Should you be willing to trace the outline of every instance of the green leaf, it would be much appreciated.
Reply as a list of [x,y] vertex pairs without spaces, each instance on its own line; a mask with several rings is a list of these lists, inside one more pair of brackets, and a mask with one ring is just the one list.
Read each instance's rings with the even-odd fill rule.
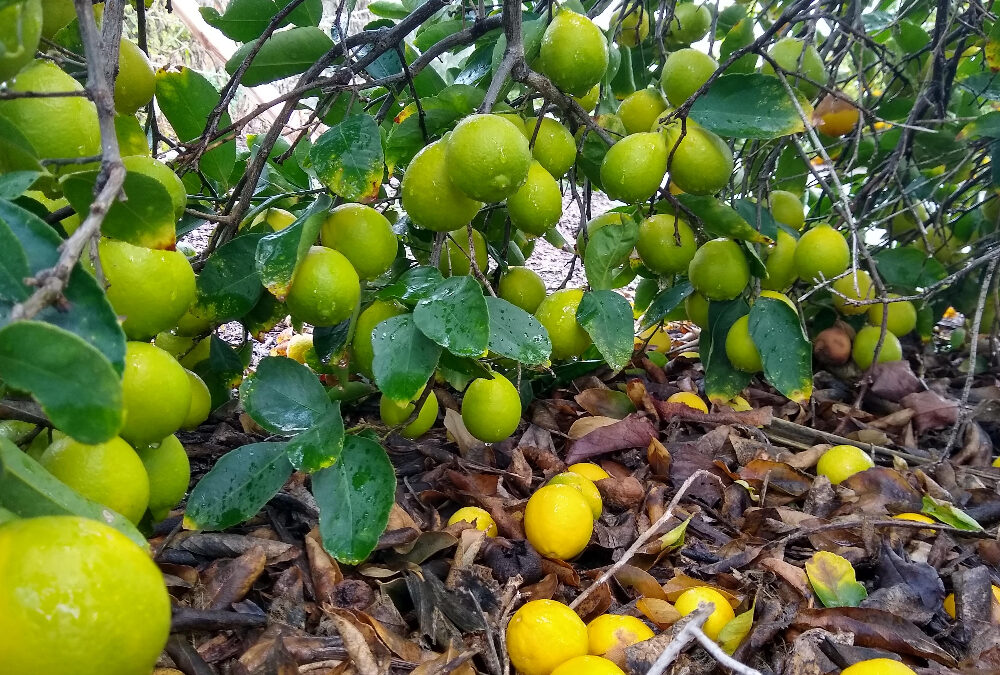
[[[274,33],[264,42],[252,64],[248,67],[240,81],[242,85],[250,87],[272,82],[304,72],[332,48],[335,44],[325,32],[315,26],[305,26]],[[225,69],[231,76],[237,71],[258,41],[241,46],[226,63]]]
[[805,564],[805,570],[811,586],[825,607],[857,607],[868,595],[865,587],[856,580],[856,573],[850,562],[841,556],[827,551],[818,551]]
[[417,328],[412,315],[404,314],[382,321],[372,332],[373,355],[373,371],[377,387],[389,398],[399,400],[414,400],[435,370],[442,350],[440,346],[428,338]]
[[[754,39],[753,27],[754,19],[745,16],[745,10],[744,15],[727,33],[720,47],[720,60],[726,59],[735,51],[752,43]],[[726,74],[745,73],[752,73],[755,68],[757,56],[753,54],[746,54],[738,59],[726,69]]]
[[0,173],[24,170],[33,171],[42,171],[43,169],[32,146],[22,132],[4,117],[0,115]]
[[261,238],[259,234],[245,234],[226,243],[209,256],[197,280],[198,299],[197,304],[203,315],[217,323],[223,323],[240,318],[255,307],[263,291],[260,276],[254,263],[254,256]]
[[0,379],[12,387],[31,392],[55,426],[80,442],[94,444],[106,441],[117,434],[124,420],[121,382],[118,374],[107,359],[94,347],[76,335],[54,325],[37,321],[17,321],[0,329]]
[[[596,290],[585,293],[577,309],[576,318],[579,323],[590,336],[598,350],[610,366],[617,371],[623,369],[631,359],[634,347],[634,323],[631,307],[624,297],[610,290]],[[609,228],[598,230],[599,234]]]
[[477,357],[487,350],[490,336],[489,314],[481,285],[468,274],[445,279],[427,298],[418,302],[413,313],[413,321],[423,334],[441,346],[459,356]]
[[454,84],[473,85],[479,83],[491,72],[492,56],[494,46],[492,41],[488,41],[476,47],[472,54],[467,59],[463,68],[455,78]]
[[879,274],[885,283],[892,289],[914,291],[927,287],[947,276],[947,272],[942,264],[919,249],[912,247],[904,247],[892,249],[885,249],[874,255]]
[[[735,73],[722,76],[716,80],[705,94],[697,99],[690,111],[690,117],[706,128],[723,137],[768,140],[804,131],[804,124],[784,86],[778,78],[757,73]],[[803,96],[798,100],[807,118],[811,117],[812,106]]]
[[977,119],[965,126],[957,136],[957,140],[962,140],[986,137],[997,139],[1000,138],[1000,112],[992,111],[982,115]]
[[546,330],[536,318],[524,310],[501,298],[487,296],[486,303],[489,314],[489,351],[513,359],[527,365],[541,365],[549,360],[551,353],[551,342]]
[[288,315],[288,311],[284,304],[270,293],[261,293],[258,301],[253,308],[240,319],[249,334],[260,342],[266,341],[269,332]]
[[755,243],[771,244],[772,240],[756,230],[733,208],[714,197],[684,194],[677,197],[678,201],[700,219],[707,233],[712,236],[743,240]]
[[[136,245],[156,249],[171,249],[175,245],[176,237],[173,203],[165,187],[158,180],[130,171],[126,175],[123,187],[127,199],[115,201],[109,209],[101,226],[101,230],[104,235]],[[97,170],[72,173],[62,181],[63,192],[78,214],[87,214],[94,199],[94,188],[98,174]]]
[[349,201],[367,203],[377,198],[385,169],[381,137],[377,123],[371,116],[364,114],[350,116],[339,124],[327,130],[316,140],[309,153],[310,160],[319,180],[333,192]]
[[[199,11],[208,24],[220,30],[224,35],[237,42],[250,42],[256,39],[262,34],[276,14],[289,3],[271,0],[231,0],[226,7],[225,11],[221,16],[215,7],[200,7]],[[317,26],[322,16],[322,0],[307,0],[289,14],[278,26],[279,28],[291,23],[300,26]]]
[[388,522],[389,513],[395,500],[396,476],[385,450],[375,441],[359,436],[348,436],[345,440],[343,451],[339,461],[313,475],[313,493],[320,508],[319,526],[324,548],[340,562],[353,565],[363,562],[374,549]]
[[0,173],[0,199],[11,200],[15,199],[23,194],[35,181],[42,173],[38,171],[30,171],[23,170],[7,173]]
[[922,507],[921,512],[957,529],[965,531],[983,531],[983,527],[973,518],[960,509],[948,502],[925,495],[922,500]]
[[418,50],[425,51],[441,40],[465,28],[468,24],[464,21],[459,19],[451,19],[422,25],[416,32],[413,44]]
[[741,613],[725,624],[718,634],[717,640],[722,648],[727,654],[732,655],[748,635],[752,627],[755,607],[753,606],[745,612]]
[[994,101],[1000,101],[1000,74],[993,72],[982,72],[970,76],[957,82],[958,86],[963,88],[971,93],[976,97]]
[[709,329],[701,332],[699,347],[700,356],[705,370],[704,384],[706,393],[710,400],[729,401],[739,394],[749,383],[752,376],[733,367],[729,360],[725,350],[725,341],[732,324],[739,318],[748,313],[748,305],[741,297],[730,301],[709,303]]
[[377,298],[383,300],[399,300],[409,304],[413,304],[428,297],[442,283],[444,278],[437,267],[425,266],[420,266],[409,269],[405,272],[393,283],[379,290]]
[[475,111],[482,102],[485,92],[478,88],[462,84],[454,84],[444,89],[435,96],[422,99],[421,106],[424,111],[424,128],[421,128],[419,115],[415,110],[411,111],[391,128],[386,144],[386,161],[391,166],[404,165],[409,163],[415,154],[427,144],[423,133],[426,128],[428,140],[433,140],[441,136],[459,120]]
[[644,315],[640,328],[641,333],[663,321],[666,316],[675,309],[693,292],[693,288],[689,281],[684,280],[671,287],[662,291],[653,299]]
[[276,434],[290,434],[304,431],[318,424],[332,413],[333,407],[316,375],[307,367],[285,357],[266,357],[260,361],[255,372],[244,380],[240,388],[240,399],[246,412],[265,429]]
[[[190,142],[200,137],[205,128],[208,117],[220,100],[219,92],[203,75],[186,67],[181,67],[176,71],[160,70],[156,76],[156,103],[182,142]],[[207,151],[201,158],[199,164],[205,175],[223,185],[227,185],[236,163],[236,141],[229,141]],[[231,124],[231,117],[226,111],[220,119],[219,128],[225,128]]]
[[313,344],[321,363],[328,363],[331,357],[338,353],[346,347],[352,323],[350,318],[332,326],[314,327],[313,334]]
[[607,290],[624,286],[635,277],[628,260],[638,238],[638,224],[630,219],[625,219],[621,226],[605,226],[590,234],[586,247],[584,257],[587,280],[595,290]]
[[[27,256],[22,246],[10,228],[4,221],[0,219],[0,307],[7,305],[11,306],[26,299],[30,296],[30,289],[22,282],[30,276]],[[0,323],[6,320],[6,311],[0,309]]]
[[402,3],[398,0],[375,0],[368,5],[367,9],[376,16],[392,19],[402,19],[409,15],[409,11],[403,7]]
[[107,507],[92,501],[78,493],[58,479],[7,439],[0,436],[0,507],[8,510],[17,516],[25,518],[53,515],[75,515],[102,522],[116,529],[144,549],[149,548],[146,539],[129,520]]
[[238,524],[256,515],[277,493],[292,474],[293,468],[288,458],[286,443],[262,442],[242,446],[222,456],[193,489],[188,500],[184,520],[184,528],[195,530],[223,530]]
[[327,195],[322,195],[288,227],[260,239],[255,254],[255,264],[262,284],[273,295],[283,302],[290,288],[295,270],[317,238],[332,202]]
[[809,400],[813,389],[812,359],[812,344],[804,333],[797,313],[782,300],[760,296],[749,311],[749,329],[752,339],[760,354],[765,376],[772,385],[788,398],[801,404]]
[[288,457],[295,469],[312,473],[330,466],[340,457],[344,446],[345,432],[339,401],[333,404],[329,413],[314,426],[291,439],[288,444]]
[[191,370],[201,377],[209,389],[212,401],[211,405],[213,410],[226,403],[231,397],[231,390],[242,378],[245,366],[239,355],[233,347],[214,333],[210,338],[209,357],[193,365]]
[[763,203],[758,203],[747,199],[741,198],[733,200],[733,207],[740,216],[750,225],[752,229],[759,232],[772,241],[777,238],[778,224],[774,218],[770,209]]

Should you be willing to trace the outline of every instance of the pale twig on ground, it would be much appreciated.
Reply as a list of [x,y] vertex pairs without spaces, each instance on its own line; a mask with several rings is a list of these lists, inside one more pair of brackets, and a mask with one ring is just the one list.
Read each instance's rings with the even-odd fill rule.
[[698,606],[688,617],[689,621],[673,638],[647,672],[646,675],[661,675],[673,663],[692,641],[697,641],[721,666],[741,675],[762,675],[759,671],[736,660],[729,655],[711,638],[704,633],[702,627],[714,610],[714,605],[703,601]]

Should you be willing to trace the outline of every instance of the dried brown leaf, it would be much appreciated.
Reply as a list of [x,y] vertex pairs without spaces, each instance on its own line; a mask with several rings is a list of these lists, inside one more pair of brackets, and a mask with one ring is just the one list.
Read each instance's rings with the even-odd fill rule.
[[566,457],[566,463],[571,464],[603,454],[623,449],[632,448],[646,447],[651,440],[657,436],[657,430],[648,418],[633,414],[624,419],[604,427],[595,430],[572,443]]
[[266,558],[263,548],[259,547],[254,547],[241,556],[218,567],[216,572],[205,586],[210,598],[208,609],[224,609],[243,599],[252,587],[254,583],[264,571]]
[[655,598],[641,598],[637,600],[636,607],[645,617],[655,624],[661,630],[669,627],[681,618],[679,611],[669,602],[664,599]]
[[949,427],[957,422],[959,409],[958,402],[952,399],[945,399],[936,392],[931,390],[906,395],[900,403],[914,411],[913,424],[918,433],[928,430]]
[[628,395],[618,391],[605,388],[589,388],[574,396],[574,400],[589,413],[594,416],[601,416],[621,419],[636,411],[636,407],[630,400]]
[[924,388],[920,381],[913,372],[908,361],[903,360],[888,362],[876,364],[872,369],[872,384],[870,388],[871,393],[879,397],[895,402],[899,402],[906,396],[919,391]]
[[305,545],[311,578],[316,601],[320,603],[333,603],[334,589],[344,578],[338,563],[323,548],[319,538],[318,528],[315,528],[305,536]]
[[598,429],[612,425],[620,421],[618,418],[603,416],[584,416],[574,421],[567,433],[568,438],[572,440],[577,440]]
[[360,675],[381,675],[381,670],[370,645],[364,634],[356,625],[354,619],[344,612],[327,608],[323,608],[336,628],[342,639],[345,647],[352,662]]
[[667,601],[667,595],[664,589],[652,575],[642,569],[629,565],[625,565],[613,576],[618,583],[628,588],[632,588],[641,596]]

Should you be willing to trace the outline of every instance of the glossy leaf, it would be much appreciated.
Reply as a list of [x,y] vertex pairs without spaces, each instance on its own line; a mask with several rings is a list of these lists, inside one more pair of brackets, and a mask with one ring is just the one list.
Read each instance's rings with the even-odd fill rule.
[[[123,187],[127,199],[115,201],[109,209],[101,226],[101,230],[104,235],[136,245],[156,249],[170,249],[174,247],[176,238],[173,204],[168,192],[158,180],[130,171],[126,175]],[[77,213],[87,214],[93,199],[98,171],[86,171],[72,174],[62,181],[63,192]]]
[[210,338],[209,357],[193,365],[191,370],[201,377],[209,389],[212,401],[211,405],[214,409],[226,403],[231,397],[231,389],[238,384],[242,378],[245,366],[238,353],[232,346],[217,335],[213,334]]
[[[696,100],[690,111],[690,117],[706,128],[723,137],[767,140],[802,132],[804,128],[803,120],[781,81],[776,77],[755,73],[732,73],[720,77],[713,83],[705,94]],[[808,120],[811,116],[813,108],[804,97],[800,97],[799,102]]]
[[217,323],[223,323],[240,318],[251,310],[257,303],[263,291],[259,274],[254,263],[254,255],[261,237],[257,234],[245,234],[226,243],[210,255],[197,279],[198,305],[205,316]]
[[677,197],[678,201],[697,216],[702,222],[707,233],[715,237],[723,237],[757,243],[770,244],[772,240],[752,227],[736,210],[714,197],[685,194]]
[[827,551],[818,551],[805,564],[805,570],[811,586],[825,607],[856,607],[868,596],[865,587],[856,580],[856,573],[850,562],[841,556]]
[[36,153],[30,143],[20,130],[5,118],[0,115],[0,172],[21,171],[39,171],[43,170]]
[[309,368],[291,359],[283,357],[268,357],[261,360],[253,374],[247,377],[240,387],[240,399],[247,413],[266,430],[278,434],[290,434],[304,431],[318,424],[332,413],[333,407],[317,377]]
[[350,116],[339,124],[327,130],[316,140],[309,153],[310,160],[319,180],[333,192],[349,201],[366,203],[374,200],[378,195],[385,169],[385,165],[380,132],[374,117],[364,114]]
[[[231,0],[227,5],[224,13],[220,14],[214,7],[201,7],[199,10],[206,23],[220,30],[225,35],[236,42],[251,42],[260,36],[277,13],[287,5],[287,1],[263,0]],[[306,0],[290,13],[278,26],[279,28],[289,24],[304,26],[317,26],[322,16],[322,0]]]
[[749,329],[751,337],[760,354],[765,376],[770,383],[783,394],[795,402],[803,403],[811,397],[813,384],[812,367],[812,344],[804,333],[797,313],[783,301],[774,298],[760,297],[755,302],[749,313]]
[[[240,83],[245,86],[251,87],[272,82],[304,72],[334,46],[333,42],[324,31],[314,26],[304,26],[273,33],[264,43],[254,60],[244,73]],[[242,45],[225,64],[226,71],[231,75],[235,73],[257,42]]]
[[967,531],[983,531],[983,527],[973,518],[960,509],[948,502],[924,495],[921,512],[957,529]]
[[[576,316],[578,322],[590,336],[598,350],[611,368],[617,371],[623,369],[631,359],[634,347],[634,328],[632,311],[628,301],[622,296],[610,290],[596,290],[585,293],[577,309]],[[609,228],[599,229],[598,234]]]
[[913,247],[902,247],[882,250],[875,255],[876,264],[880,275],[885,283],[892,289],[914,291],[928,286],[947,277],[947,272],[942,264],[934,258],[929,256],[925,252]]
[[551,341],[546,330],[536,318],[524,310],[501,298],[487,296],[486,301],[489,317],[489,351],[516,360],[527,365],[540,365],[548,361],[551,354]]
[[0,173],[0,199],[9,200],[15,199],[23,194],[41,174],[42,172],[21,170],[8,173]]
[[651,302],[642,319],[640,330],[644,331],[660,323],[674,310],[693,292],[693,288],[689,281],[684,280],[658,293]]
[[414,400],[435,370],[442,350],[440,346],[425,336],[417,327],[411,314],[405,314],[384,320],[373,331],[372,339],[373,351],[373,371],[377,387],[389,398],[400,400]]
[[321,363],[328,363],[331,357],[339,353],[346,347],[351,327],[351,319],[347,319],[333,326],[314,327],[313,334],[313,344]]
[[620,226],[605,226],[590,234],[584,254],[585,270],[588,282],[594,290],[608,290],[624,286],[634,278],[634,273],[629,264],[629,258],[638,238],[638,224],[629,219]]
[[261,442],[242,446],[222,456],[213,467],[195,486],[189,497],[184,518],[184,527],[191,530],[223,530],[238,524],[256,515],[281,488],[291,475],[293,468],[287,456],[287,447],[285,443]]
[[[415,154],[427,144],[427,140],[435,140],[456,124],[459,120],[475,111],[482,102],[485,92],[481,89],[464,84],[453,84],[434,96],[422,99],[421,106],[424,112],[423,128],[415,106],[409,106],[397,116],[389,134],[386,145],[386,162],[393,166],[409,163]],[[425,130],[427,134],[426,141],[424,135]]]
[[344,446],[345,431],[339,401],[333,403],[329,413],[314,426],[291,439],[288,444],[288,457],[295,469],[312,473],[332,465],[340,456]]
[[709,302],[709,329],[701,332],[699,347],[700,358],[705,368],[704,388],[710,400],[731,400],[741,392],[751,380],[751,375],[735,369],[730,362],[725,350],[726,337],[733,323],[748,312],[747,303],[741,298],[728,302]]
[[319,526],[324,548],[339,561],[353,565],[363,562],[373,550],[388,522],[389,513],[395,500],[396,476],[385,450],[376,442],[368,438],[352,435],[345,439],[343,452],[338,462],[312,475],[313,493],[320,508]]
[[1000,138],[1000,112],[993,111],[984,114],[975,120],[966,125],[958,135],[958,139],[962,140],[986,137],[996,139]]
[[255,263],[261,282],[268,291],[282,302],[289,291],[296,267],[316,240],[332,201],[328,196],[324,195],[320,197],[289,226],[272,234],[265,235],[256,246]]
[[468,275],[461,275],[446,279],[426,298],[418,302],[413,313],[413,321],[423,334],[441,346],[459,356],[477,357],[487,350],[490,336],[489,314],[482,288],[476,279]]
[[429,266],[419,266],[410,269],[403,273],[396,281],[380,290],[377,295],[378,299],[385,300],[398,300],[408,303],[413,304],[428,297],[442,282],[444,278],[438,268]]

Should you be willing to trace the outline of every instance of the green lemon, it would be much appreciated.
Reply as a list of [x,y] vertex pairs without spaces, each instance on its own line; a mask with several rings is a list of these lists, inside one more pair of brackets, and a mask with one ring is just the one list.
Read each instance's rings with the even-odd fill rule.
[[600,94],[600,83],[594,85],[588,93],[581,97],[572,97],[586,112],[592,112],[596,106],[598,102]]
[[[525,122],[525,133],[529,141],[534,134],[534,142],[531,148],[533,158],[539,162],[551,176],[557,179],[562,177],[572,166],[576,158],[576,145],[573,136],[567,128],[555,119],[548,117],[543,117],[539,125],[536,118],[528,118]],[[536,125],[539,129],[535,134]]]
[[577,236],[577,249],[581,257],[585,256],[586,245],[584,237],[585,233],[587,238],[593,237],[598,230],[608,225],[618,226],[623,225],[626,221],[627,215],[619,212],[607,212],[588,221],[585,228],[581,228]]
[[276,232],[284,229],[293,223],[297,218],[294,214],[284,209],[274,207],[270,207],[256,214],[248,224],[245,219],[240,225],[240,229],[248,225],[251,227],[261,224],[266,224],[271,230]]
[[178,321],[173,331],[178,335],[189,337],[194,337],[208,333],[213,327],[212,321],[204,316],[201,309],[193,304]]
[[[436,420],[439,410],[439,402],[432,391],[426,398],[418,414],[414,420],[402,428],[399,433],[406,438],[415,439],[425,434],[433,425]],[[383,395],[380,400],[380,417],[387,426],[398,426],[407,420],[415,409],[415,402],[402,402],[393,400]]]
[[617,31],[617,41],[619,45],[631,48],[637,46],[646,40],[650,31],[650,13],[641,2],[629,7],[624,17],[619,23],[619,12],[615,12],[610,19],[610,26]]
[[468,431],[479,440],[490,443],[496,443],[509,437],[516,429],[520,421],[521,413],[520,397],[517,390],[509,380],[498,373],[494,373],[492,379],[480,378],[475,379],[468,385],[463,396],[461,413],[463,421]]
[[130,339],[147,339],[174,326],[196,300],[195,276],[187,257],[176,251],[154,250],[111,239],[101,239],[98,247],[102,270],[108,284],[107,297],[116,313],[124,318],[123,329]]
[[373,375],[372,370],[373,355],[372,338],[372,332],[378,324],[389,318],[406,313],[406,308],[398,303],[391,301],[376,300],[359,314],[355,328],[355,332],[351,347],[354,365],[360,373],[371,379]]
[[[785,37],[774,44],[768,51],[769,56],[783,69],[794,75],[786,75],[790,84],[798,89],[809,98],[813,98],[819,90],[818,86],[800,77],[793,76],[797,73],[814,82],[825,85],[828,77],[825,65],[815,46],[800,39],[792,37]],[[766,60],[761,69],[763,73],[771,75],[775,73],[774,68]]]
[[576,318],[576,312],[583,296],[583,291],[579,289],[564,289],[553,293],[544,299],[536,309],[535,316],[547,331],[552,344],[552,359],[568,359],[582,354],[592,343],[590,335],[581,327]]
[[688,319],[703,329],[708,329],[708,323],[709,302],[704,296],[697,292],[692,292],[685,300],[685,309]]
[[361,279],[374,279],[389,269],[396,257],[398,246],[398,241],[389,222],[381,213],[366,205],[350,203],[341,205],[334,209],[323,223],[320,235],[322,244],[341,253],[349,260]]
[[557,223],[562,214],[562,196],[557,182],[543,167],[538,161],[533,161],[529,169],[526,182],[512,195],[506,201],[508,214],[514,227],[532,235],[541,236]]
[[140,174],[154,179],[161,183],[168,193],[172,202],[174,211],[174,216],[177,220],[183,215],[187,200],[187,194],[183,183],[167,165],[160,161],[148,156],[136,155],[124,157],[122,161],[127,171]]
[[191,401],[188,413],[181,428],[187,430],[192,430],[208,419],[212,409],[210,391],[202,378],[192,371],[185,369],[191,388]]
[[668,109],[667,103],[662,94],[654,88],[647,88],[635,92],[629,95],[620,103],[617,113],[629,134],[650,131],[653,125],[661,114]]
[[176,436],[169,435],[156,444],[136,447],[136,451],[149,477],[149,510],[155,522],[162,520],[168,515],[170,510],[184,498],[190,482],[190,465],[188,456],[183,446]]
[[750,280],[749,266],[740,245],[731,239],[719,238],[707,242],[698,248],[688,268],[688,275],[693,287],[707,299],[720,301],[733,299],[740,295]]
[[674,8],[674,13],[667,31],[667,39],[675,44],[687,45],[700,40],[707,34],[711,26],[712,17],[711,12],[706,5],[695,5],[691,3],[677,3]]
[[[902,301],[889,303],[887,327],[895,336],[902,336],[908,334],[917,326],[917,310],[911,301]],[[883,305],[878,304],[868,307],[868,321],[875,326],[881,326],[883,318]],[[889,294],[889,298],[899,298],[898,294]],[[987,323],[984,318],[982,325],[989,326],[992,322]]]
[[[469,252],[469,236],[467,227],[450,233],[441,254],[439,268],[444,276],[454,276],[469,275],[471,271]],[[489,260],[486,242],[482,233],[477,230],[472,229],[473,247],[477,267],[484,275],[488,268]]]
[[627,136],[616,143],[607,152],[601,166],[601,181],[605,191],[610,198],[629,203],[643,202],[653,196],[661,185],[666,171],[668,156],[667,145],[662,135],[654,132],[642,132]]
[[680,106],[703,85],[715,72],[719,67],[717,62],[710,56],[694,48],[685,48],[669,54],[664,63],[660,81],[661,87],[669,103],[674,106]]
[[323,246],[312,246],[295,271],[291,287],[286,298],[286,303],[293,316],[315,326],[332,326],[350,317],[360,299],[360,281],[357,273],[349,261],[342,253]]
[[527,267],[511,266],[500,278],[498,293],[499,297],[511,303],[529,313],[534,314],[540,303],[544,300],[546,293],[546,288],[543,280],[537,273]]
[[134,42],[123,38],[120,43],[119,60],[119,68],[114,84],[114,100],[117,113],[132,114],[151,101],[154,93],[155,85],[154,71],[147,56]]
[[832,294],[834,306],[844,315],[856,315],[863,314],[868,311],[869,305],[849,305],[843,296],[854,301],[873,299],[875,290],[870,275],[862,270],[857,270],[857,275],[850,274],[835,281],[832,285],[832,289],[838,292]]
[[636,249],[642,262],[651,270],[659,274],[678,274],[685,271],[694,255],[697,247],[693,231],[685,221],[672,215],[656,214],[644,220],[640,225]]
[[76,18],[76,13],[73,0],[42,0],[43,18],[42,37],[50,39],[61,29],[67,25]]
[[150,148],[141,124],[134,115],[116,115],[115,120],[116,137],[118,141],[120,153],[123,158],[134,156],[150,156]]
[[482,202],[473,200],[466,196],[451,180],[446,159],[446,140],[442,139],[425,147],[411,161],[404,174],[401,185],[401,205],[416,226],[438,232],[452,231],[468,224],[483,206]]
[[765,263],[767,274],[766,278],[761,279],[761,288],[766,290],[783,291],[791,286],[797,280],[797,273],[795,263],[795,251],[798,241],[791,235],[779,228],[775,243],[768,248]]
[[[856,365],[862,370],[866,370],[872,365],[874,358],[874,352],[881,334],[881,326],[864,326],[856,334],[852,348],[852,357]],[[879,355],[878,362],[886,362],[897,361],[902,358],[902,348],[897,336],[887,329]]]
[[816,282],[821,278],[829,280],[845,272],[850,264],[851,256],[847,241],[839,232],[828,225],[823,224],[811,228],[800,237],[795,249],[794,260],[798,277],[808,282]]
[[527,178],[532,155],[527,138],[516,126],[503,117],[488,114],[482,115],[477,114],[464,118],[453,130],[447,142],[446,158],[449,175],[453,183],[470,198],[484,202],[498,202],[514,194]]
[[734,166],[733,154],[728,145],[717,135],[689,119],[683,125],[679,120],[666,125],[662,131],[670,157],[669,176],[672,183],[685,192],[698,195],[708,195],[717,193],[727,185],[732,177]]
[[119,435],[134,446],[156,442],[177,431],[184,422],[190,409],[191,391],[190,381],[183,367],[167,352],[151,344],[142,342],[126,342],[125,366],[122,383],[125,423]]
[[82,495],[117,512],[134,523],[139,522],[145,512],[149,502],[150,488],[148,477],[141,461],[131,446],[118,436],[102,444],[88,445],[80,443],[67,436],[52,443],[39,458],[40,464],[64,483]]
[[778,222],[783,223],[799,231],[803,229],[805,221],[805,215],[802,203],[798,196],[791,192],[783,190],[773,190],[769,198],[769,205],[773,216]]
[[539,55],[539,69],[561,90],[573,96],[582,97],[588,94],[595,85],[599,83],[608,67],[609,59],[608,46],[604,35],[598,27],[585,16],[564,8],[553,19],[543,34]]
[[0,9],[0,82],[8,80],[17,74],[20,69],[32,61],[40,40],[43,17],[41,0],[26,0],[15,4],[10,4]]
[[725,350],[731,364],[736,368],[745,372],[754,373],[762,370],[761,356],[749,332],[749,316],[745,315],[734,322],[727,334],[725,342]]

